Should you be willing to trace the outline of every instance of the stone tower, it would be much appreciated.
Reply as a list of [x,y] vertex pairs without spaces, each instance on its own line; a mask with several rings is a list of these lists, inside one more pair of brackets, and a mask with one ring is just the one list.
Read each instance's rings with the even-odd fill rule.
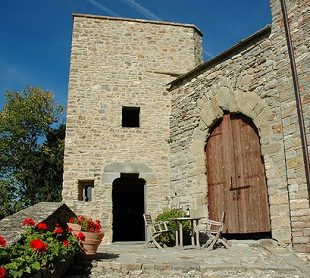
[[[145,211],[155,214],[167,206],[170,200],[169,186],[170,182],[169,146],[170,139],[169,122],[171,106],[171,97],[165,86],[178,76],[192,69],[202,61],[201,32],[193,25],[74,14],[74,20],[71,57],[65,150],[63,200],[77,212],[99,219],[103,222],[106,243],[117,240],[144,240],[143,219],[135,220],[137,211],[140,215]],[[135,227],[134,235],[125,235],[120,231],[129,223]],[[119,224],[118,219],[123,220]]]

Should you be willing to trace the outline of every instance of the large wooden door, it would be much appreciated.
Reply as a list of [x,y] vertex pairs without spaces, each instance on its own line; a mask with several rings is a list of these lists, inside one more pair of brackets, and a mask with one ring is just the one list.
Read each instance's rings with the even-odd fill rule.
[[259,136],[256,128],[250,119],[242,115],[225,114],[223,118],[214,128],[208,140],[205,148],[208,183],[208,195],[209,213],[211,219],[219,220],[224,210],[226,214],[224,233],[249,233],[270,232],[270,223],[268,199],[264,166],[260,148]]

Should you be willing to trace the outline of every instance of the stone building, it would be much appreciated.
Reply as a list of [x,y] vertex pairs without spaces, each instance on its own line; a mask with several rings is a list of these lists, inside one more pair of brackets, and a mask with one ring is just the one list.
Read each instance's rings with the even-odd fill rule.
[[[169,119],[171,108],[171,96],[165,85],[174,80],[176,76],[187,72],[202,62],[201,33],[195,26],[171,23],[82,15],[75,14],[74,20],[69,89],[66,144],[64,171],[64,179],[63,200],[79,211],[103,220],[106,240],[144,240],[144,225],[142,215],[144,210],[158,213],[170,203],[170,181],[169,146],[168,141],[170,136]],[[128,233],[128,226],[132,226],[131,230],[132,234]],[[138,223],[136,216],[140,216]]]
[[[156,216],[165,207],[181,207],[190,206],[192,213],[208,215],[216,220],[224,210],[226,214],[225,232],[231,234],[270,236],[283,243],[290,244],[299,252],[310,252],[310,219],[309,198],[296,102],[280,1],[270,0],[272,12],[272,25],[266,27],[209,61],[202,63],[201,32],[195,26],[191,25],[86,15],[74,15],[74,21],[69,89],[63,199],[74,211],[100,218],[104,224],[105,242],[124,240],[144,240],[142,214],[145,210]],[[287,5],[298,73],[306,136],[310,140],[309,78],[310,74],[309,33],[310,9],[305,0],[290,0]]]

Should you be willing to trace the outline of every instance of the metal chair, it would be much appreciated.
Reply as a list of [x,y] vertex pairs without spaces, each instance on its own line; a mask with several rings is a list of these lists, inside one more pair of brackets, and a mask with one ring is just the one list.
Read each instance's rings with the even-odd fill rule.
[[158,243],[156,239],[161,235],[164,233],[169,231],[168,227],[167,225],[168,221],[159,221],[154,223],[150,214],[143,214],[144,219],[147,230],[147,240],[144,246],[146,247],[149,244],[154,244],[158,249],[162,250],[162,246]]
[[203,249],[205,247],[209,250],[213,250],[216,244],[221,244],[226,248],[228,248],[228,244],[226,239],[221,237],[222,232],[223,230],[225,218],[225,212],[222,212],[222,217],[220,222],[212,220],[211,220],[207,218],[206,219],[204,224],[200,224],[195,227],[195,232],[198,233],[202,233],[206,235],[208,239],[206,243],[202,245]]

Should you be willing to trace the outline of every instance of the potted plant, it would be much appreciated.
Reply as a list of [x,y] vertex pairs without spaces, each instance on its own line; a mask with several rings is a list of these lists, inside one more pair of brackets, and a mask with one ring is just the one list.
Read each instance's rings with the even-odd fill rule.
[[78,217],[73,217],[69,219],[68,227],[69,225],[69,227],[73,224],[77,224],[81,227],[76,229],[78,230],[73,230],[73,234],[77,235],[79,239],[85,239],[82,241],[80,241],[80,244],[84,253],[89,255],[96,254],[98,247],[101,242],[103,238],[104,234],[102,231],[102,228],[100,220],[95,220],[95,221],[88,217],[81,215],[76,216]]
[[25,218],[22,223],[24,227],[20,240],[11,246],[7,246],[5,238],[0,235],[0,277],[23,277],[27,276],[36,277],[59,277],[63,274],[74,255],[80,250],[79,239],[71,234],[69,230],[57,223],[56,226],[50,227],[45,223],[41,222],[37,224],[30,218]]

